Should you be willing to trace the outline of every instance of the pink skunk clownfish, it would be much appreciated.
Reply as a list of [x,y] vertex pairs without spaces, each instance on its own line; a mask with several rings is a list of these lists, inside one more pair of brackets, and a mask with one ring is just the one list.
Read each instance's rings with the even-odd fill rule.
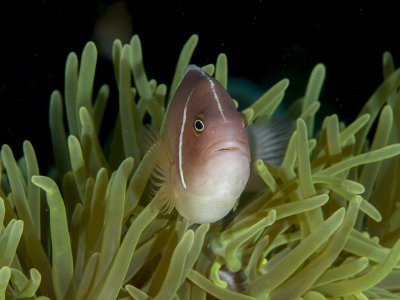
[[290,135],[292,131],[290,126],[281,125],[280,118],[247,127],[246,116],[237,110],[233,101],[228,93],[219,82],[195,65],[189,65],[185,71],[184,77],[172,98],[166,119],[165,135],[163,139],[156,134],[157,138],[153,151],[156,156],[156,165],[153,177],[153,183],[157,188],[158,200],[165,211],[169,213],[175,208],[186,221],[197,223],[213,223],[225,217],[235,206],[249,179],[249,175],[253,178],[250,190],[254,189],[254,185],[259,186],[260,180],[254,170],[250,170],[251,158],[260,158],[275,164],[279,164],[283,156]]
[[227,215],[234,206],[245,187],[249,177],[250,169],[250,154],[247,136],[245,131],[246,119],[244,115],[237,111],[233,101],[227,92],[219,82],[195,65],[189,65],[185,71],[185,75],[172,98],[166,119],[165,136],[159,139],[154,150],[157,160],[154,176],[155,185],[158,186],[158,198],[166,212],[171,212],[174,206],[180,215],[187,221],[197,223],[213,223]]

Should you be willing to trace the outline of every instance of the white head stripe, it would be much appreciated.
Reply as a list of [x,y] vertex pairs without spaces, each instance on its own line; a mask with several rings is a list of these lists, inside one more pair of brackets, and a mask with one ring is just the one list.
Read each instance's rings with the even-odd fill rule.
[[182,150],[183,138],[184,128],[186,121],[186,113],[188,104],[192,94],[194,90],[194,88],[193,88],[189,95],[187,100],[186,101],[184,108],[182,122],[179,139],[178,160],[181,183],[185,190],[186,188],[186,186],[183,173],[182,164]]

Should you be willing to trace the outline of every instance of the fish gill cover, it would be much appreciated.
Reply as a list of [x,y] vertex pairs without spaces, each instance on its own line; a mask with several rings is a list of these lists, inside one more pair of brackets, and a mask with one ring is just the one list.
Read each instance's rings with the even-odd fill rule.
[[[149,196],[147,186],[153,170],[154,158],[151,151],[144,152],[140,144],[140,132],[145,118],[162,131],[165,111],[196,46],[198,37],[194,34],[184,46],[170,87],[148,78],[144,68],[139,37],[135,35],[126,46],[116,39],[113,48],[114,71],[119,93],[119,112],[107,156],[100,145],[98,137],[110,92],[109,85],[102,85],[98,91],[93,91],[97,54],[95,44],[88,42],[79,60],[75,52],[69,55],[66,63],[64,96],[57,90],[52,93],[50,104],[50,127],[57,171],[56,180],[40,175],[34,149],[29,141],[23,143],[23,158],[15,158],[9,146],[3,145],[1,152],[0,224],[0,299],[187,299],[400,299],[400,186],[399,182],[400,126],[400,69],[395,70],[391,54],[383,53],[384,80],[360,111],[358,118],[346,126],[336,114],[325,117],[320,130],[315,132],[314,119],[320,105],[318,100],[325,76],[325,66],[319,63],[312,71],[304,95],[286,113],[297,120],[296,129],[289,142],[283,162],[278,167],[256,159],[254,166],[264,183],[258,192],[242,195],[239,207],[228,219],[211,224],[196,225],[185,222],[175,214],[159,214],[160,209]],[[270,118],[284,97],[289,80],[283,79],[272,87],[247,109],[239,108],[251,124]],[[220,54],[215,65],[207,65],[202,68],[227,87],[227,56]]]

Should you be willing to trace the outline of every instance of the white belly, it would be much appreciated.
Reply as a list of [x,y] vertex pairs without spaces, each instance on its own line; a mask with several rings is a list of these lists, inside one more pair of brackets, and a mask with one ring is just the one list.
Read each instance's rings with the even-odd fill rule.
[[181,189],[176,204],[176,208],[181,215],[188,221],[198,223],[212,223],[221,219],[227,215],[233,207],[246,186],[249,176],[250,163],[248,157],[239,152],[233,151],[219,154],[210,159],[203,170],[198,170],[199,181],[197,180],[198,185],[192,184],[188,184],[186,189]]

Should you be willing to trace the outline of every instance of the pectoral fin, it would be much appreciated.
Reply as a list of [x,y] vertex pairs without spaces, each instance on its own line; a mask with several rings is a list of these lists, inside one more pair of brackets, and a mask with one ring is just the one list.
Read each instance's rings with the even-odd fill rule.
[[142,135],[142,145],[148,149],[154,157],[155,163],[151,179],[152,191],[153,196],[158,195],[154,200],[160,205],[162,213],[170,213],[175,206],[176,200],[174,193],[174,182],[176,182],[176,173],[174,163],[172,159],[172,156],[169,152],[168,146],[155,127],[147,126]]
[[[282,163],[290,138],[296,127],[296,122],[287,117],[275,116],[266,121],[251,125],[246,128],[246,132],[248,136],[251,160],[251,165],[253,166],[253,162],[258,159],[261,159],[269,164],[278,165]],[[257,192],[261,189],[267,187],[254,168],[254,167],[251,167],[250,176],[245,189],[246,192]]]
[[287,117],[279,116],[275,116],[266,121],[251,125],[246,128],[246,132],[248,137],[251,159],[253,162],[257,159],[261,159],[265,162],[276,165],[281,165],[290,138],[295,129],[296,122]]

